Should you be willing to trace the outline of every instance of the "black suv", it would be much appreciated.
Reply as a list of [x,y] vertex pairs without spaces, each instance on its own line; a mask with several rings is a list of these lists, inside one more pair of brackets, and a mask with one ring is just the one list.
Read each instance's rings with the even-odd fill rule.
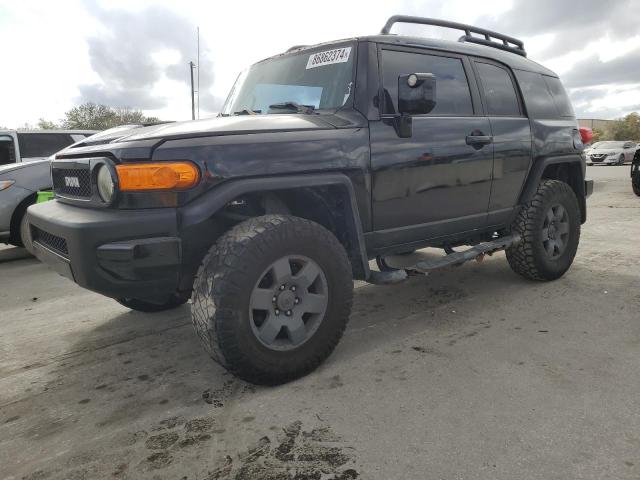
[[[378,284],[405,280],[407,271],[390,268],[383,257],[424,247],[441,247],[445,254],[439,261],[422,261],[410,269],[422,273],[504,249],[511,268],[526,278],[549,281],[564,275],[575,257],[592,182],[586,181],[582,139],[569,100],[556,74],[527,59],[521,40],[464,24],[397,15],[389,20],[379,35],[297,47],[253,65],[239,76],[218,118],[117,131],[61,152],[51,166],[56,200],[29,208],[30,229],[38,258],[82,286],[112,298],[135,310],[158,311],[178,306],[191,298],[192,324],[210,356],[236,374],[255,383],[279,383],[304,375],[322,362],[338,343],[351,313],[353,278]],[[388,33],[397,21],[460,29],[464,33],[459,42],[400,36]],[[380,270],[370,270],[369,261],[377,258]]]

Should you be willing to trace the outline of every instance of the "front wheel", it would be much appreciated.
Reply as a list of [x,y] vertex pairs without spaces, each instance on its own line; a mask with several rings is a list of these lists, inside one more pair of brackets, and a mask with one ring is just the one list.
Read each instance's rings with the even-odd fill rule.
[[555,180],[542,180],[532,200],[522,208],[512,227],[512,232],[520,234],[520,242],[508,248],[506,254],[509,264],[514,271],[526,278],[537,280],[553,280],[562,276],[570,268],[576,253],[580,237],[581,219],[579,205],[574,192],[568,184]]
[[148,313],[154,313],[168,310],[176,308],[184,304],[188,301],[188,298],[176,294],[172,294],[160,299],[156,302],[152,302],[145,300],[133,298],[119,298],[115,300],[122,305],[133,310]]
[[26,209],[21,219],[19,228],[20,242],[25,249],[29,254],[34,255],[32,240]]
[[351,267],[345,250],[333,234],[318,224],[302,218],[282,215],[266,215],[242,222],[223,235],[211,249],[200,266],[194,285],[192,301],[192,321],[197,334],[210,356],[233,373],[250,382],[261,384],[280,384],[302,376],[312,371],[329,356],[344,332],[351,310],[353,285]]
[[618,165],[620,166],[624,165],[625,161],[625,158],[623,154],[621,154],[619,158]]

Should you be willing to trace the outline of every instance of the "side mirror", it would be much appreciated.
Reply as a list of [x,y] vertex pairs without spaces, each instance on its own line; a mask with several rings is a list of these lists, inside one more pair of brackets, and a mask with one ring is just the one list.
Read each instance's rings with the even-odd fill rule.
[[436,105],[436,79],[434,75],[430,73],[412,73],[398,76],[398,111],[402,114],[426,114],[432,111]]

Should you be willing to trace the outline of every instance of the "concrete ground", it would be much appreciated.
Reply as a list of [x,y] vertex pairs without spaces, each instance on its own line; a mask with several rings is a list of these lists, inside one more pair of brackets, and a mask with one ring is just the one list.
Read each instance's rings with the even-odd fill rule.
[[13,248],[0,251],[0,479],[91,478],[254,479],[570,479],[640,479],[640,275],[639,271],[640,199],[632,194],[627,167],[589,167],[588,175],[596,180],[596,193],[589,199],[589,218],[574,266],[564,278],[552,283],[531,283],[511,273],[503,254],[393,286],[358,285],[350,326],[335,352],[323,366],[306,378],[277,388],[255,387],[231,377],[204,354],[191,329],[188,306],[154,316],[132,312],[108,299],[84,290]]

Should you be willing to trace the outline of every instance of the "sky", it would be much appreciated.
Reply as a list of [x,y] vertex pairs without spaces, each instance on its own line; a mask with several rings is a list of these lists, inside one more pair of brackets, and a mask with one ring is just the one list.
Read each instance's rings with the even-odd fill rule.
[[[255,62],[297,45],[378,33],[390,15],[403,14],[440,18],[489,28],[524,40],[528,56],[559,74],[569,92],[578,118],[616,118],[640,109],[640,0],[582,0],[576,3],[563,0],[445,0],[348,0],[313,2],[281,0],[210,1],[188,0],[57,0],[0,0],[0,44],[2,48],[0,127],[15,128],[36,124],[40,118],[58,122],[71,107],[87,101],[142,110],[148,115],[167,120],[187,120],[191,116],[189,61],[196,61],[196,28],[200,28],[200,116],[204,118],[217,112],[240,71]],[[397,26],[391,31],[452,39],[460,33],[427,27]]]

